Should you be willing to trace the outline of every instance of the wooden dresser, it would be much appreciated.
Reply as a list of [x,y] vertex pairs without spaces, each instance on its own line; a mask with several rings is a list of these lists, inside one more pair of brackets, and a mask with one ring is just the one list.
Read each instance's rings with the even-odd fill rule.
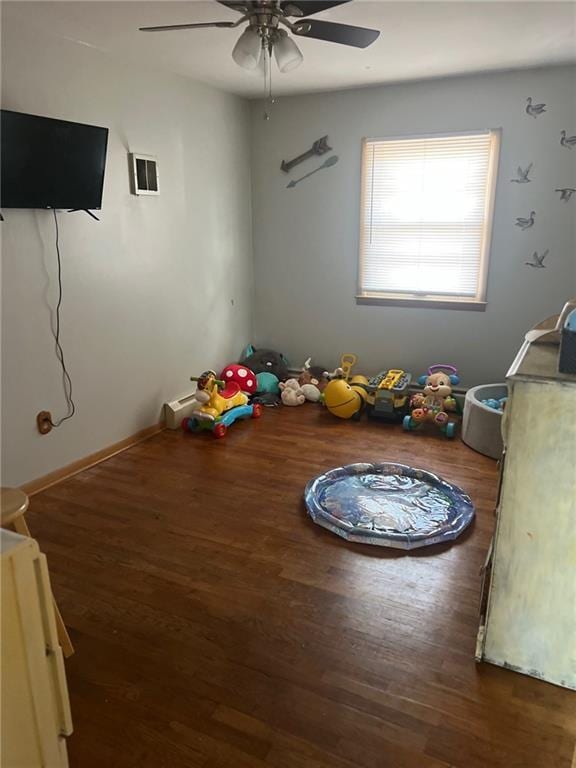
[[526,340],[507,374],[509,397],[502,424],[504,448],[496,513],[496,528],[485,569],[481,617],[476,658],[576,690],[576,377],[558,373],[559,344],[551,342]]

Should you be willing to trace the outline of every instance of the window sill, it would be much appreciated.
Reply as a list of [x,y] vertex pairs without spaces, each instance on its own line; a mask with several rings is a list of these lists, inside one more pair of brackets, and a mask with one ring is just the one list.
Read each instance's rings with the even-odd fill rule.
[[471,300],[427,297],[423,298],[407,297],[398,297],[379,295],[376,294],[372,295],[356,295],[356,303],[359,305],[371,305],[409,307],[429,308],[462,310],[482,312],[486,310],[487,302],[476,300]]

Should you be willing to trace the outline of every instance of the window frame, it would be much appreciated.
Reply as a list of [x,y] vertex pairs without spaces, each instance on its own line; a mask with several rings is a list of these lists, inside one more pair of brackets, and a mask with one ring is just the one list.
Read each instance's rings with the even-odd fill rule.
[[[362,305],[380,305],[485,311],[487,303],[486,297],[488,272],[491,253],[493,226],[500,155],[502,128],[483,128],[471,130],[395,135],[380,137],[363,137],[361,145],[360,162],[360,191],[358,261],[356,303]],[[475,297],[429,294],[422,292],[404,293],[368,292],[362,291],[363,259],[364,212],[366,203],[364,177],[366,166],[364,160],[367,144],[375,142],[396,141],[433,138],[443,138],[480,135],[487,132],[491,137],[491,145],[485,197],[486,223],[482,240],[477,290]]]

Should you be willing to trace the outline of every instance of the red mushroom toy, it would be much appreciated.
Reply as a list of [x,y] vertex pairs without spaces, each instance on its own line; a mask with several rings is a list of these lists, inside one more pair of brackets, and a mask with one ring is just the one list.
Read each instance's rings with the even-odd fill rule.
[[243,365],[235,364],[230,364],[221,373],[219,378],[227,383],[234,382],[238,384],[242,391],[250,395],[255,394],[257,387],[257,382],[255,374],[250,369]]

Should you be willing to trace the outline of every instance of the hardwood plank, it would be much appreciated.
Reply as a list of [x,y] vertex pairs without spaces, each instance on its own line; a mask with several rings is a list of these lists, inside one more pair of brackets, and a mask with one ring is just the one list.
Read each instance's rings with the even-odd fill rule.
[[23,485],[22,490],[31,496],[91,467],[105,461],[123,451],[145,440],[166,428],[163,421],[140,430],[132,435],[69,464]]
[[[497,463],[435,433],[405,434],[399,427],[337,421],[321,408],[269,409],[258,422],[238,422],[223,440],[165,431],[34,496],[27,519],[48,557],[54,590],[77,651],[67,665],[75,729],[70,745],[71,764],[88,768],[107,764],[119,767],[277,768],[570,768],[576,737],[573,693],[490,665],[476,666],[473,656],[478,619],[479,576],[493,529]],[[301,498],[306,481],[327,468],[350,462],[388,459],[429,469],[466,489],[477,507],[476,523],[455,543],[409,553],[351,544],[310,523]]]

